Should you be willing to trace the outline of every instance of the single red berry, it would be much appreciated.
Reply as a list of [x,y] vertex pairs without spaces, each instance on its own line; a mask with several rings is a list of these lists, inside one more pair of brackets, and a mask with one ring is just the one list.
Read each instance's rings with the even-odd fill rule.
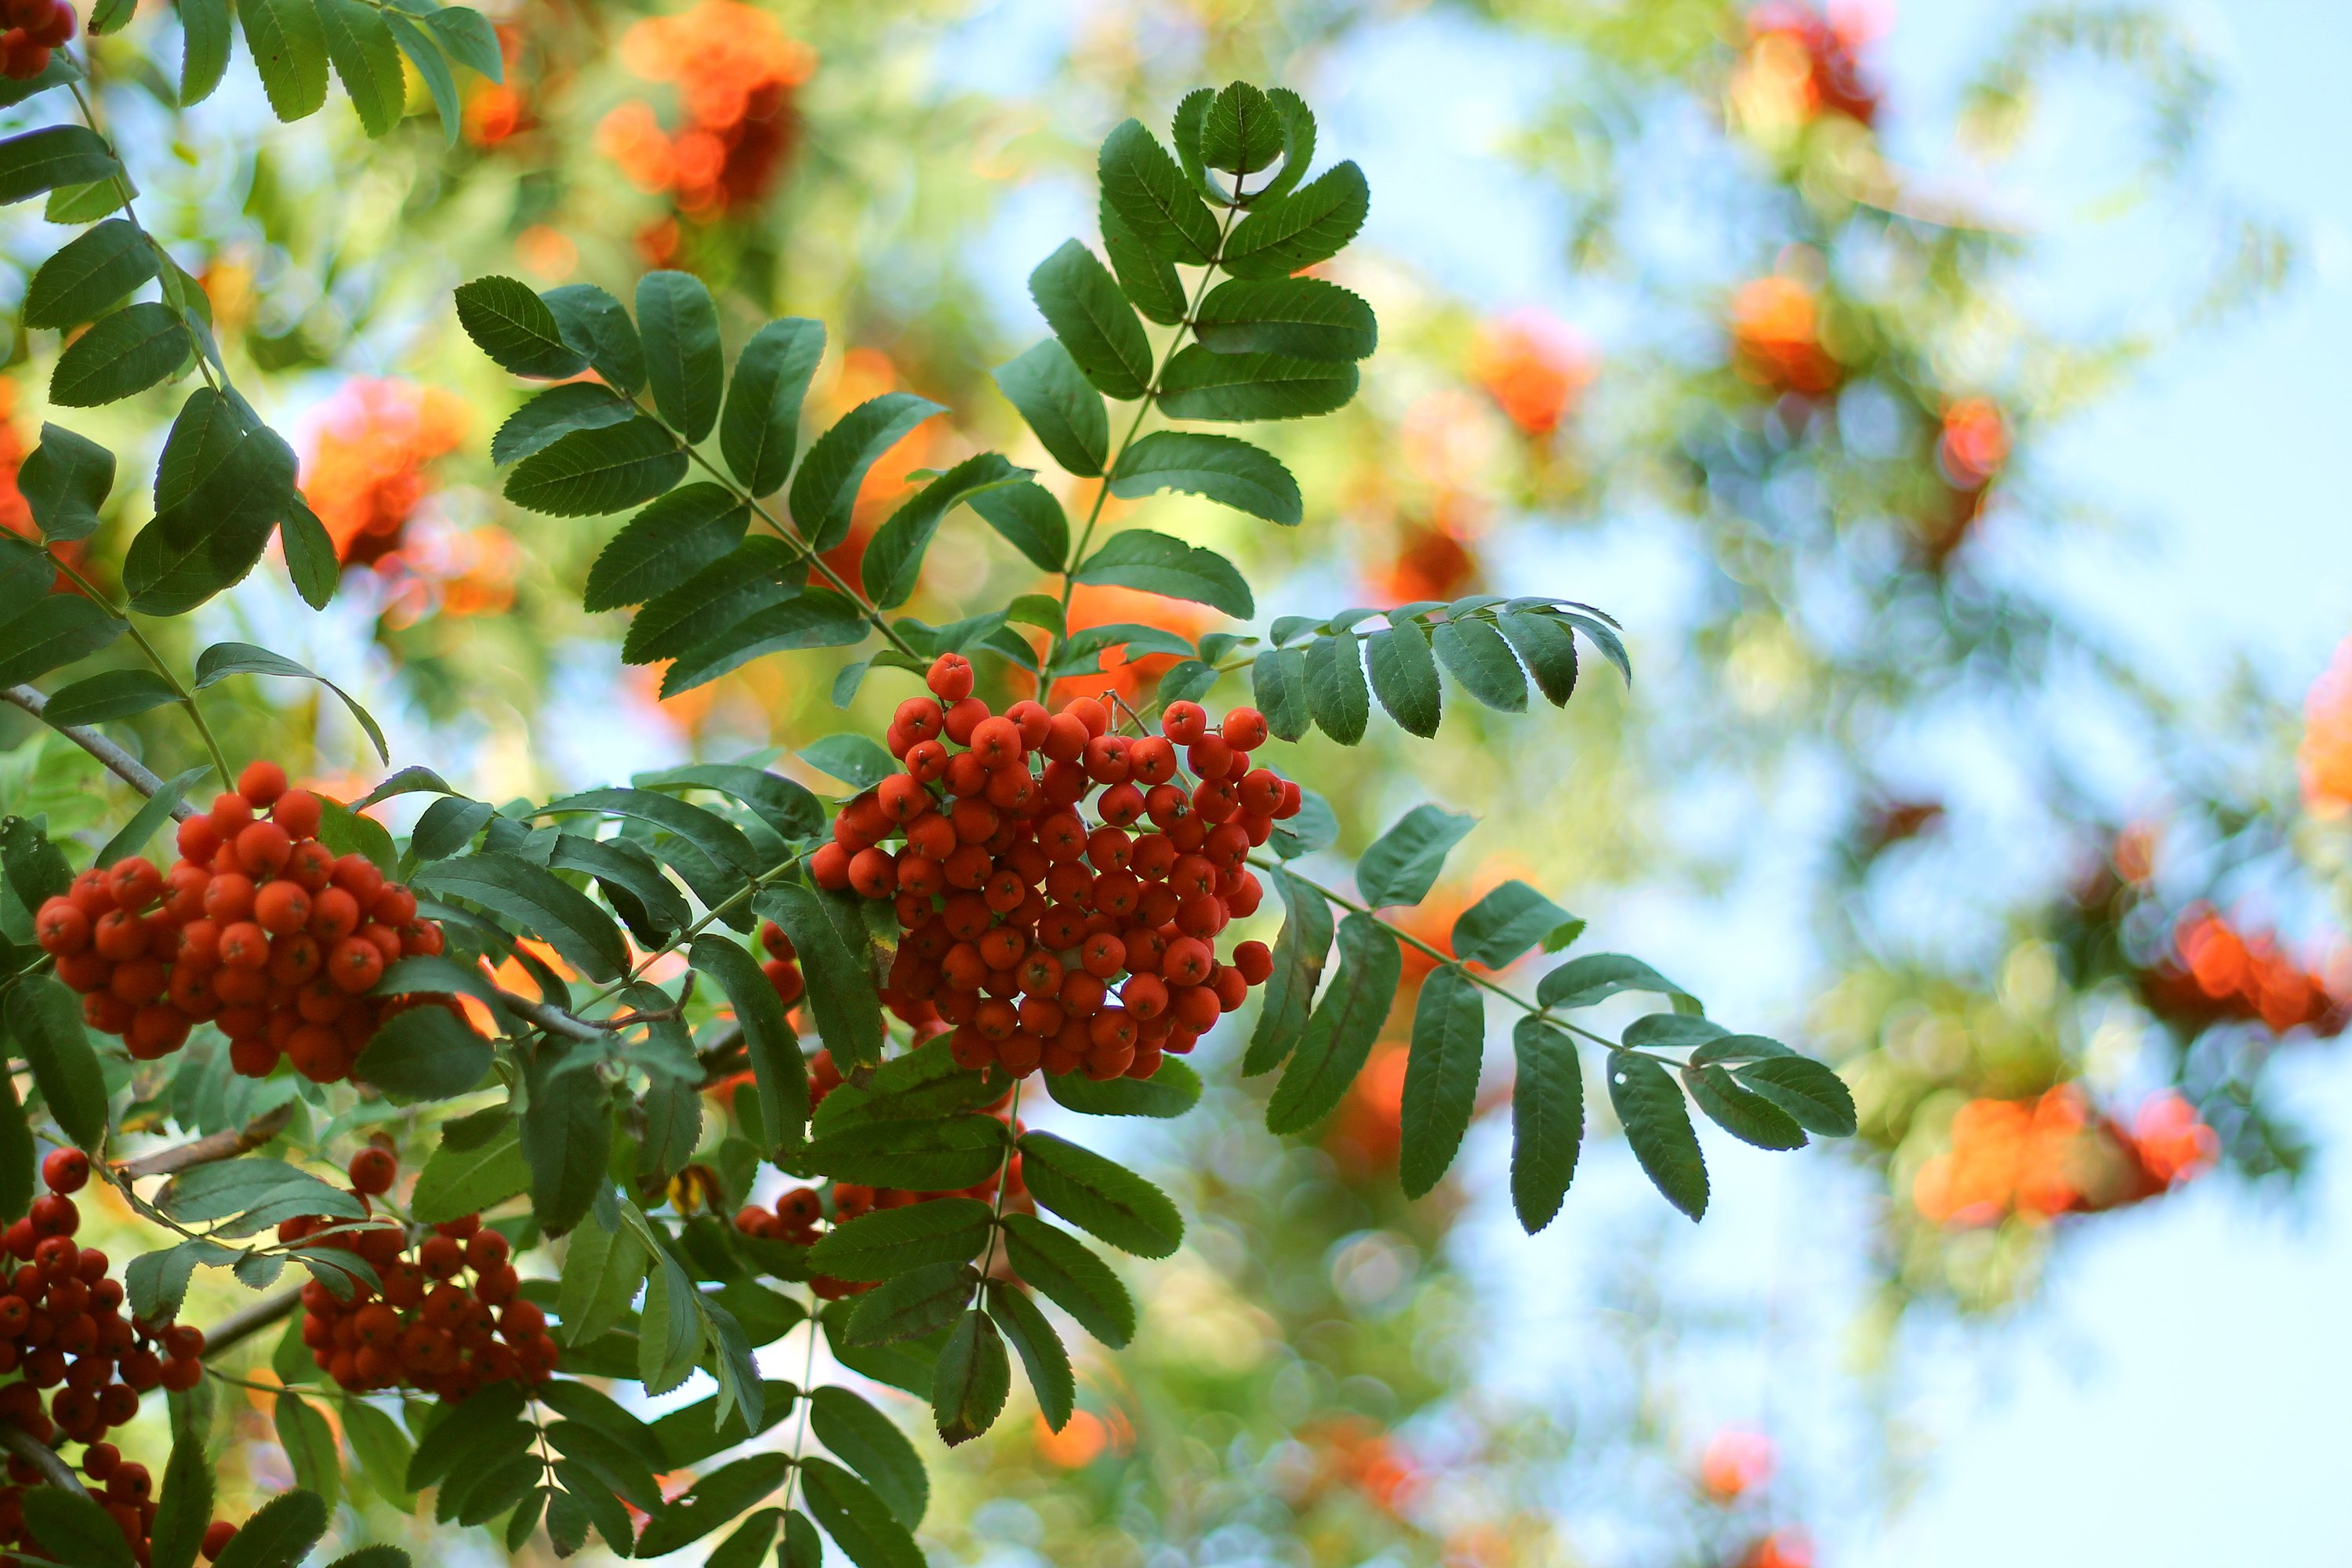
[[238,777],[237,792],[251,807],[257,809],[268,806],[286,792],[289,782],[284,769],[275,762],[258,760],[247,765]]
[[68,1194],[80,1190],[86,1185],[89,1175],[89,1164],[87,1155],[76,1148],[63,1147],[52,1151],[42,1162],[43,1181],[54,1194]]
[[390,1191],[397,1175],[397,1162],[392,1152],[371,1146],[358,1151],[350,1161],[347,1171],[352,1185],[357,1192],[370,1195],[381,1195]]
[[971,665],[963,656],[950,653],[940,656],[933,663],[927,676],[927,684],[931,691],[944,701],[954,702],[969,697],[973,689],[974,679]]

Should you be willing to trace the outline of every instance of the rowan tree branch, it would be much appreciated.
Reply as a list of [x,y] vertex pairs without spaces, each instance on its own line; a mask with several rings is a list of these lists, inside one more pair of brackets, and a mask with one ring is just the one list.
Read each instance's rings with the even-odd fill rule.
[[[0,687],[0,698],[46,722],[139,792],[151,797],[163,788],[163,781],[122,747],[89,726],[55,724],[45,718],[47,697],[28,685]],[[197,807],[184,798],[173,807],[172,816],[178,821],[196,816]]]
[[237,1157],[271,1141],[286,1125],[292,1116],[293,1105],[291,1101],[254,1120],[242,1128],[222,1131],[115,1164],[115,1175],[123,1182],[175,1173],[216,1161]]
[[300,1306],[302,1291],[298,1288],[262,1300],[231,1314],[205,1332],[205,1360],[210,1360],[287,1318]]
[[72,1468],[52,1448],[13,1422],[0,1422],[0,1447],[15,1457],[22,1458],[40,1471],[48,1484],[86,1497],[89,1495],[87,1488]]

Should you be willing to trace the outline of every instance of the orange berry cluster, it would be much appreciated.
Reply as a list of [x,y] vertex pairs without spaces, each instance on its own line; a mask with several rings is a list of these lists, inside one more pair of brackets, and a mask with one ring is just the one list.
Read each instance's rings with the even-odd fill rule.
[[[806,1185],[782,1194],[772,1209],[748,1204],[734,1216],[737,1229],[748,1236],[808,1247],[820,1240],[822,1224],[841,1225],[877,1210],[897,1209],[940,1198],[967,1197],[991,1203],[998,1191],[998,1176],[993,1173],[963,1189],[916,1191],[835,1181],[829,1184],[830,1215],[826,1193]],[[821,1050],[811,1061],[811,1094],[813,1108],[843,1081],[828,1052]],[[1009,1158],[1004,1170],[1006,1208],[1019,1213],[1034,1208],[1022,1178],[1020,1154]],[[814,1292],[822,1299],[835,1300],[874,1289],[874,1284],[819,1276],[810,1280]],[[1010,1112],[1010,1090],[986,1108],[984,1112],[1004,1121]]]
[[61,0],[6,0],[0,4],[0,16],[8,24],[5,32],[0,32],[0,70],[11,79],[22,80],[40,75],[49,65],[50,51],[74,37],[79,22],[75,11]]
[[44,901],[37,914],[37,941],[55,958],[58,978],[83,995],[83,1017],[91,1027],[124,1037],[132,1057],[152,1060],[180,1048],[194,1022],[211,1020],[228,1039],[234,1069],[254,1079],[268,1075],[283,1055],[315,1082],[339,1081],[388,1014],[425,999],[367,997],[388,964],[404,956],[439,954],[445,939],[437,923],[418,918],[415,897],[358,853],[338,857],[317,839],[322,803],[308,791],[288,788],[285,773],[274,763],[256,762],[241,773],[237,788],[178,826],[179,861],[165,874],[142,856],[81,872],[68,893]]
[[[1262,713],[1236,708],[1215,731],[1198,703],[1171,703],[1158,736],[1117,735],[1103,704],[1081,696],[1055,712],[1024,700],[999,717],[974,695],[971,664],[952,653],[935,660],[927,679],[933,695],[901,703],[886,739],[906,768],[844,805],[810,867],[819,885],[894,900],[903,940],[882,997],[919,1033],[953,1027],[953,1057],[968,1068],[997,1065],[1009,1072],[1150,1077],[1165,1051],[1182,1053],[1272,972],[1265,943],[1243,942],[1221,963],[1210,943],[1232,919],[1255,912],[1263,893],[1244,858],[1301,805],[1298,786],[1248,761],[1269,733]],[[1091,796],[1094,823],[1079,814]]]
[[[124,1462],[104,1434],[137,1416],[142,1393],[159,1386],[184,1392],[201,1380],[204,1334],[191,1326],[152,1327],[121,1315],[125,1297],[121,1281],[110,1277],[107,1254],[75,1243],[80,1215],[70,1195],[87,1184],[90,1172],[87,1156],[66,1147],[46,1155],[40,1170],[48,1192],[5,1231],[5,1247],[21,1265],[0,1284],[0,1374],[17,1373],[17,1380],[0,1387],[0,1416],[44,1445],[62,1438],[88,1445],[81,1466],[142,1563],[154,1514],[152,1478],[143,1466]],[[19,1489],[44,1479],[24,1459],[10,1458],[10,1487],[0,1489],[0,1543],[27,1544]],[[13,1565],[16,1559],[0,1553],[0,1565]]]
[[[485,1384],[509,1379],[541,1383],[553,1372],[559,1353],[540,1308],[519,1295],[520,1280],[507,1238],[471,1215],[434,1226],[417,1243],[410,1258],[408,1232],[391,1221],[320,1237],[318,1244],[349,1247],[373,1265],[382,1281],[381,1291],[355,1282],[350,1300],[341,1299],[317,1279],[303,1287],[301,1335],[317,1365],[348,1391],[414,1386],[449,1401],[462,1401]],[[353,1192],[364,1201],[389,1192],[398,1173],[395,1160],[388,1150],[372,1147],[356,1153],[349,1169]],[[311,1217],[289,1219],[279,1226],[280,1239],[293,1243],[347,1221]]]

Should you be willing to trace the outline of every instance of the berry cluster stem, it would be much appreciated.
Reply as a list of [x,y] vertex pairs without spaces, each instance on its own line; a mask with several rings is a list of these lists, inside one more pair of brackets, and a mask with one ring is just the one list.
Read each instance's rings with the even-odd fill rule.
[[1113,478],[1155,403],[1171,362],[1181,348],[1221,260],[1223,247],[1240,211],[1243,199],[1238,179],[1233,199],[1225,205],[1219,229],[1217,255],[1204,267],[1184,312],[1127,430],[1110,458],[1087,515],[1064,570],[1065,581],[1060,597],[1063,628],[1054,638],[1044,668],[1050,670],[1057,662],[1069,637],[1067,621],[1076,584],[1075,574],[1086,559],[1087,551],[1106,506]]

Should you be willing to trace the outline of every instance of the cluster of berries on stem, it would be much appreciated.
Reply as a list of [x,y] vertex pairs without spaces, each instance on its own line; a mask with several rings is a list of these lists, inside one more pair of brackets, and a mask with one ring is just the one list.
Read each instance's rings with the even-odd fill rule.
[[419,917],[415,895],[358,853],[338,857],[319,839],[323,804],[309,791],[289,788],[281,767],[257,761],[204,813],[178,826],[180,858],[166,873],[137,855],[80,873],[68,893],[44,900],[36,916],[37,941],[55,959],[58,977],[81,995],[89,1026],[123,1037],[132,1057],[154,1060],[181,1047],[194,1023],[210,1020],[228,1038],[234,1069],[251,1078],[268,1077],[282,1057],[315,1082],[340,1081],[389,1013],[447,999],[369,996],[388,965],[404,956],[437,955],[445,943],[439,925]]
[[[319,1245],[343,1245],[368,1260],[383,1281],[379,1290],[356,1280],[347,1300],[315,1279],[303,1288],[300,1334],[317,1366],[351,1392],[412,1386],[452,1402],[462,1401],[486,1384],[510,1379],[536,1384],[553,1373],[559,1352],[540,1307],[521,1296],[508,1238],[471,1215],[434,1226],[415,1239],[396,1221],[331,1231],[342,1222],[322,1217],[289,1219],[278,1227],[281,1240],[296,1242],[316,1236]],[[398,1172],[391,1151],[373,1146],[358,1152],[348,1168],[353,1192],[364,1201],[389,1194]]]
[[[126,1294],[121,1281],[110,1276],[107,1254],[75,1243],[81,1215],[71,1195],[88,1184],[89,1160],[78,1149],[60,1148],[45,1156],[40,1173],[48,1191],[4,1233],[7,1251],[20,1265],[0,1286],[0,1416],[45,1446],[63,1440],[86,1445],[80,1465],[95,1493],[143,1565],[155,1511],[152,1478],[144,1466],[126,1461],[104,1435],[137,1416],[142,1394],[156,1387],[185,1392],[201,1379],[205,1335],[189,1325],[155,1326],[121,1315]],[[26,1532],[20,1489],[43,1483],[43,1475],[22,1458],[9,1458],[9,1486],[0,1489],[0,1545],[21,1544],[47,1558]],[[0,1565],[13,1568],[16,1559],[0,1552]],[[234,1528],[221,1522],[212,1530],[232,1535]]]
[[886,739],[905,769],[845,804],[810,867],[819,885],[892,902],[904,931],[882,998],[921,1036],[953,1029],[951,1054],[963,1067],[1150,1078],[1166,1052],[1182,1053],[1272,972],[1266,945],[1244,941],[1220,961],[1212,943],[1231,920],[1255,912],[1264,891],[1244,860],[1301,803],[1299,786],[1249,761],[1269,732],[1262,713],[1239,707],[1214,730],[1198,703],[1171,703],[1157,735],[1118,735],[1103,703],[1080,696],[1055,712],[1026,700],[996,715],[972,693],[973,670],[961,655],[941,656],[928,673],[932,698],[913,698],[899,706]]

